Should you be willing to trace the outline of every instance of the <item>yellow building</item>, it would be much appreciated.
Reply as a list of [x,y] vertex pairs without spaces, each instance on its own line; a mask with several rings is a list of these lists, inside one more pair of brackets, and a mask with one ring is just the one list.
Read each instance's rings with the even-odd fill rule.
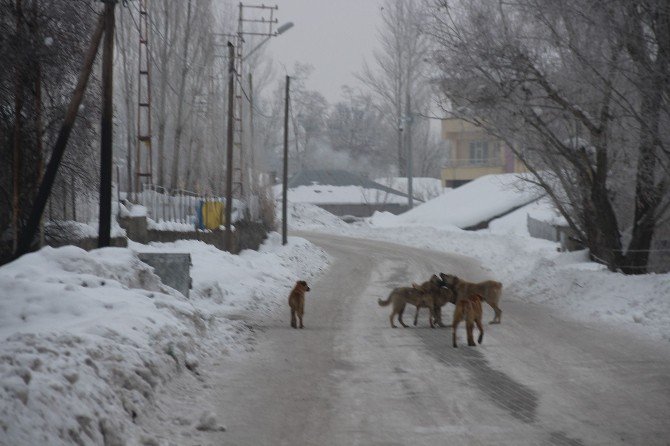
[[525,172],[526,168],[516,157],[505,143],[472,124],[456,118],[442,120],[442,139],[448,142],[450,150],[449,159],[443,167],[441,173],[441,179],[444,187],[457,187],[479,177],[490,174],[512,173]]

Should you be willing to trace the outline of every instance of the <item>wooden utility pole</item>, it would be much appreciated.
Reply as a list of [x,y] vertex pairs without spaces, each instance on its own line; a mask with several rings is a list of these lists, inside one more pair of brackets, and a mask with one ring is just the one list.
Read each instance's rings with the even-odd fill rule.
[[289,94],[290,78],[287,74],[286,78],[285,97],[284,137],[284,149],[283,172],[283,188],[282,211],[282,244],[287,245],[287,199],[288,177],[288,133],[289,125],[288,127],[289,119],[288,121],[289,113]]
[[69,104],[48,164],[28,219],[20,234],[19,243],[14,252],[14,259],[30,251],[41,219],[61,162],[75,120],[89,79],[104,29],[104,16],[100,16],[85,57],[84,64],[80,72],[76,87]]
[[228,105],[227,128],[227,143],[226,188],[225,221],[226,241],[225,239],[226,250],[232,253],[233,249],[233,240],[231,224],[232,216],[233,184],[233,143],[234,121],[234,99],[235,91],[234,87],[235,75],[235,49],[232,43],[228,41]]
[[110,246],[111,224],[112,172],[113,149],[112,145],[113,127],[113,61],[115,17],[115,0],[107,0],[105,4],[104,19],[105,34],[102,59],[102,80],[103,102],[101,121],[100,187],[99,200],[99,215],[98,248]]

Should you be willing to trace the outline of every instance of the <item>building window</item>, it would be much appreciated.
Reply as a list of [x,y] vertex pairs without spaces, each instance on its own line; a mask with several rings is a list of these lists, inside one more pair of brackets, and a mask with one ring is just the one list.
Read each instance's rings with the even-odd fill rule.
[[469,144],[470,158],[471,164],[482,165],[489,163],[489,145],[487,141],[471,141]]

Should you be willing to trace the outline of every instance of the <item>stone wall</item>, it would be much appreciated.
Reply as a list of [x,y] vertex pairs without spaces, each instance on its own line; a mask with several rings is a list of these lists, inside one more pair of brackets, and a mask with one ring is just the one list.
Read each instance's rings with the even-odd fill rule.
[[[225,230],[197,231],[169,231],[148,229],[148,226],[146,217],[127,217],[119,219],[119,223],[126,231],[128,238],[134,241],[145,244],[152,242],[173,242],[179,240],[199,240],[212,245],[224,251],[226,244],[226,235]],[[262,223],[257,223],[241,221],[235,224],[235,228],[233,232],[233,253],[237,254],[244,249],[248,249],[257,250],[267,236],[268,230]]]

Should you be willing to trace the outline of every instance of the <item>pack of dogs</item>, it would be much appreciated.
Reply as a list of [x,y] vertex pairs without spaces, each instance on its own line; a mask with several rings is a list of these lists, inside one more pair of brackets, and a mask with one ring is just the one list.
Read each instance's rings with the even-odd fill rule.
[[[411,303],[415,308],[415,312],[413,324],[417,325],[420,308],[427,308],[429,312],[429,324],[431,328],[448,326],[442,323],[442,307],[448,303],[455,305],[451,327],[453,347],[457,347],[456,331],[459,324],[465,320],[468,346],[476,346],[473,334],[475,324],[479,331],[477,343],[482,344],[484,332],[482,321],[482,301],[487,303],[494,310],[494,317],[489,324],[500,324],[502,312],[498,305],[502,291],[502,285],[499,281],[489,280],[475,283],[466,281],[452,274],[439,273],[432,275],[429,279],[421,284],[413,283],[408,287],[399,287],[392,290],[386,300],[378,299],[378,305],[392,307],[389,321],[392,328],[397,328],[394,322],[396,318],[403,327],[409,327],[403,322],[402,317],[406,306]],[[305,298],[305,293],[311,291],[305,280],[300,280],[295,283],[288,300],[291,313],[291,328],[304,328],[303,321]]]
[[391,327],[396,328],[394,321],[395,317],[403,327],[409,327],[401,320],[407,303],[416,307],[414,325],[417,325],[419,310],[425,307],[429,309],[429,323],[432,329],[436,326],[444,327],[441,314],[442,307],[448,303],[454,304],[455,308],[451,325],[453,347],[457,347],[457,341],[456,332],[459,324],[465,320],[468,346],[476,346],[473,335],[475,324],[479,331],[478,344],[482,344],[484,332],[482,322],[482,300],[490,305],[494,311],[494,317],[490,324],[500,324],[502,312],[498,306],[502,291],[502,283],[491,280],[475,283],[466,281],[452,274],[441,273],[437,275],[433,275],[426,281],[420,284],[412,283],[412,287],[400,287],[393,289],[386,300],[378,299],[378,305],[383,306],[392,305],[392,309],[389,319]]

